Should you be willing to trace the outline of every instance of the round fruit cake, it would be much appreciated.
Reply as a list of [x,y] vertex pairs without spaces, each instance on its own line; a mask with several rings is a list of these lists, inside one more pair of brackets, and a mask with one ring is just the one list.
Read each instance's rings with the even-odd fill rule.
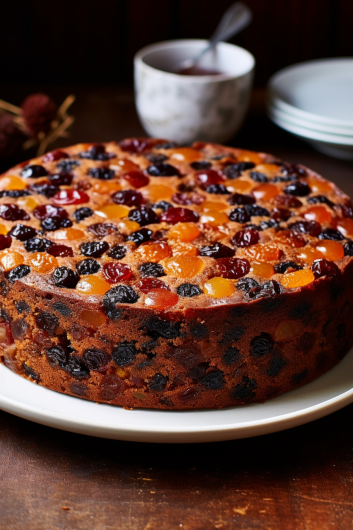
[[200,142],[181,147],[165,140],[135,138],[103,144],[81,144],[52,152],[12,168],[0,177],[0,341],[2,362],[13,371],[49,389],[95,401],[124,406],[169,409],[215,408],[264,401],[315,379],[336,364],[352,347],[353,253],[353,209],[350,199],[331,183],[305,167],[284,162],[269,155]]

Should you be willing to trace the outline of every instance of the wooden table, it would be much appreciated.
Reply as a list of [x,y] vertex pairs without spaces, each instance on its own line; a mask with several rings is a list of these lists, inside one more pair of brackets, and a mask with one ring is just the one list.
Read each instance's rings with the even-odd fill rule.
[[[252,439],[209,444],[183,445],[161,445],[120,442],[92,438],[54,430],[0,412],[0,530],[103,529],[135,530],[174,529],[270,529],[301,530],[352,529],[353,522],[353,409],[352,405],[328,417],[307,425],[283,432]],[[305,144],[272,125],[265,116],[263,109],[263,92],[254,96],[251,112],[245,125],[233,144],[251,149],[268,151],[292,162],[302,162],[338,183],[344,190],[353,196],[352,164],[326,157],[315,152]],[[78,100],[73,110],[77,118],[69,142],[106,140],[143,134],[134,110],[131,90],[106,89],[77,89]],[[27,92],[10,88],[3,90],[2,95],[17,104]],[[67,94],[69,88],[47,89],[59,101]]]

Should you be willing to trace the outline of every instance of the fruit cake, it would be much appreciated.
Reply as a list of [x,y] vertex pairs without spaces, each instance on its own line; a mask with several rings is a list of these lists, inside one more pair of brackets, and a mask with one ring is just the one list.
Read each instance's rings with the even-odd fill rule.
[[81,144],[48,153],[12,168],[0,177],[0,356],[5,366],[29,380],[53,390],[86,399],[133,408],[181,409],[216,408],[265,401],[313,380],[339,362],[352,346],[353,248],[353,207],[349,198],[332,183],[303,166],[286,163],[270,155],[201,142],[182,147],[162,139],[133,138],[104,144]]

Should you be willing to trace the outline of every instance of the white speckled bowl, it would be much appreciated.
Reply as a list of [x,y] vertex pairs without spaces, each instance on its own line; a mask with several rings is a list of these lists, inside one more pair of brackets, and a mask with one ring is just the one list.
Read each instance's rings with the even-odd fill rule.
[[134,60],[135,70],[135,91],[137,111],[143,126],[150,136],[169,139],[183,143],[199,140],[222,143],[233,137],[239,129],[247,112],[251,89],[255,62],[254,57],[244,49],[228,43],[219,43],[214,51],[207,53],[198,66],[205,68],[223,72],[219,75],[186,76],[172,73],[162,70],[171,70],[183,60],[194,56],[206,46],[208,41],[204,40],[176,40],[158,43],[145,47],[137,53]]

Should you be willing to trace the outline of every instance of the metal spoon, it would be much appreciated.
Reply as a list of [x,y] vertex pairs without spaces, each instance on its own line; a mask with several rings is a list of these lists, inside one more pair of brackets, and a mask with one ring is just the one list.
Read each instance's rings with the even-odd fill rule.
[[249,25],[252,19],[252,14],[249,8],[241,2],[236,2],[228,8],[222,17],[216,29],[209,40],[209,45],[204,49],[195,57],[192,59],[187,59],[178,64],[177,68],[173,69],[175,73],[181,73],[185,70],[193,68],[206,53],[215,47],[216,44],[221,41],[225,41]]

